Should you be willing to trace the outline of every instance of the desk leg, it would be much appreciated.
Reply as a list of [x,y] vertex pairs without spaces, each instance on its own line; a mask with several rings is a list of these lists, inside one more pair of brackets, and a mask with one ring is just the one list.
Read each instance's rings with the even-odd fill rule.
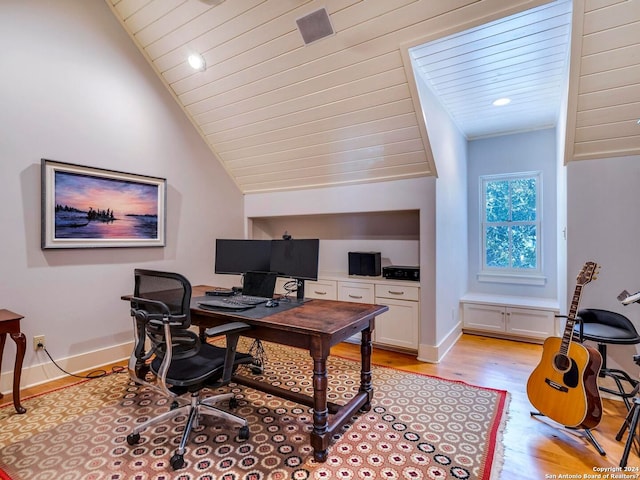
[[[0,333],[0,373],[1,371],[2,362],[4,347],[6,339],[6,333]],[[3,394],[1,392],[0,394],[0,398],[3,398]]]
[[13,400],[14,406],[18,414],[22,414],[26,412],[25,408],[20,405],[20,385],[21,373],[26,347],[26,338],[24,334],[20,332],[21,333],[11,333],[10,335],[16,344],[17,349],[14,369],[13,386]]
[[313,407],[313,420],[314,424],[311,436],[311,445],[314,450],[314,459],[318,462],[322,462],[326,461],[328,454],[328,445],[329,441],[328,428],[327,384],[326,356],[319,358],[314,358],[313,386],[314,390]]
[[368,412],[371,408],[371,401],[373,397],[371,362],[372,349],[371,334],[371,330],[368,328],[361,332],[361,381],[359,391],[367,394],[367,402],[361,407],[360,411]]

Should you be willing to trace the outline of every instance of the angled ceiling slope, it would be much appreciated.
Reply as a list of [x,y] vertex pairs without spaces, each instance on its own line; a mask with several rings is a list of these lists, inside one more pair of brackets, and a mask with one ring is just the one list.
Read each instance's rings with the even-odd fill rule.
[[[401,49],[427,34],[434,38],[489,22],[552,2],[545,0],[322,0],[235,0],[231,1],[193,0],[104,0],[238,186],[245,193],[326,186],[437,175],[419,105],[415,104]],[[638,70],[639,0],[574,0],[575,4],[584,4],[584,45],[574,38],[572,56],[580,43],[583,56],[571,63],[572,71],[580,71],[580,83],[570,84],[568,139],[572,150],[575,137],[576,158],[600,153],[608,141],[638,150],[638,140],[625,121],[640,101]],[[323,7],[327,10],[335,34],[306,45],[295,21]],[[189,54],[202,54],[208,68],[196,72],[186,63]],[[608,81],[612,89],[602,91]]]
[[640,154],[640,0],[575,0],[574,5],[574,24],[571,55],[571,75],[569,87],[569,100],[567,122],[565,161],[615,157]]
[[[436,174],[425,133],[419,124],[400,50],[401,46],[429,32],[445,31],[455,25],[473,22],[477,24],[544,3],[540,0],[451,0],[443,1],[421,0],[232,0],[211,6],[200,0],[104,0],[242,191],[246,193],[408,178]],[[325,6],[336,34],[305,46],[295,20]],[[191,53],[200,53],[208,65],[205,71],[194,71],[186,62]]]

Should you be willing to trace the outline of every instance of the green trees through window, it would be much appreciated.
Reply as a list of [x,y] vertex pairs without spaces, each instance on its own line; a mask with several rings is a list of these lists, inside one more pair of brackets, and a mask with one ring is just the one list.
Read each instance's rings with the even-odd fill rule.
[[482,226],[483,242],[483,269],[491,270],[498,269],[502,270],[535,271],[539,270],[539,249],[540,233],[539,204],[540,172],[511,175],[493,176],[481,176],[483,200],[482,204],[484,209]]

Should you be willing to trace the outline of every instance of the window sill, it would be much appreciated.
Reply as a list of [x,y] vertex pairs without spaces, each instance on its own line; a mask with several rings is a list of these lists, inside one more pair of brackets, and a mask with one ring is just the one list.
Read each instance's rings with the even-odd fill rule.
[[478,274],[477,278],[479,282],[525,285],[542,286],[546,284],[546,277],[541,275],[528,275],[504,273],[490,273],[484,272]]

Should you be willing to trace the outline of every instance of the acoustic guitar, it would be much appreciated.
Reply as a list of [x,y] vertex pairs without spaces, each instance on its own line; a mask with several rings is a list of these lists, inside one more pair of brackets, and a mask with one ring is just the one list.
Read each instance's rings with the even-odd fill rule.
[[602,406],[597,383],[598,374],[602,364],[602,358],[597,349],[572,341],[582,287],[595,278],[597,263],[587,261],[577,277],[577,282],[566,324],[563,337],[550,337],[545,340],[541,360],[530,376],[527,383],[527,394],[531,403],[540,413],[565,426],[574,428],[591,429],[599,424],[602,414]]

